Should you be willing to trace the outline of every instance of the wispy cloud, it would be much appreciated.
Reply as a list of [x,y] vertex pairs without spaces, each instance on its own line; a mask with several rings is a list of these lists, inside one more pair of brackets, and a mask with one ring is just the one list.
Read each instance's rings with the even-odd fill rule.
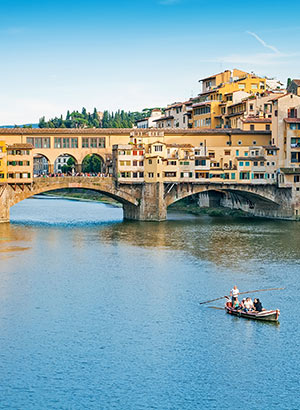
[[180,3],[183,0],[160,0],[159,3],[159,4],[164,5],[172,5]]
[[268,44],[261,38],[255,33],[250,31],[246,31],[246,33],[252,36],[261,44],[266,48],[267,48],[271,50],[275,53],[277,54],[281,54],[279,50],[274,46]]

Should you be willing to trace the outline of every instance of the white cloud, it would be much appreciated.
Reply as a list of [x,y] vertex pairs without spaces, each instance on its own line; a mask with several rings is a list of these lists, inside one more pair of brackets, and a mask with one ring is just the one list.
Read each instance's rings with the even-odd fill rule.
[[246,33],[252,36],[261,44],[266,48],[270,49],[271,50],[275,53],[277,54],[281,54],[280,52],[275,46],[269,45],[255,33],[254,32],[246,31]]

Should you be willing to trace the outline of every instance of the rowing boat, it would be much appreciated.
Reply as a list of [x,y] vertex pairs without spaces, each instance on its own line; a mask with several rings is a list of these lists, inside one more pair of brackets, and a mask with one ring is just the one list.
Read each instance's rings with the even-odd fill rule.
[[277,322],[279,317],[280,313],[279,309],[273,310],[264,310],[260,312],[250,311],[246,312],[242,310],[235,309],[230,306],[225,305],[225,311],[229,314],[236,316],[254,320],[269,321]]

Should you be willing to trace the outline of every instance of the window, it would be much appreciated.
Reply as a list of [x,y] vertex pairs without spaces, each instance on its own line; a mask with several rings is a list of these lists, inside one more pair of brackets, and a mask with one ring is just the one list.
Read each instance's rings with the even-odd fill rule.
[[206,166],[206,160],[202,159],[203,160],[195,160],[195,166]]
[[270,128],[270,124],[266,124],[266,128],[265,126],[266,130],[268,130],[269,132]]
[[140,178],[144,178],[144,172],[139,172],[139,176]]
[[139,151],[139,155],[142,156],[143,156],[144,152],[143,154],[143,151]]
[[231,153],[230,149],[229,151],[227,150],[225,150],[224,154],[226,155],[230,155]]
[[240,139],[238,142],[238,145],[241,145],[242,143],[242,141]]
[[[82,148],[89,148],[89,138],[82,138]],[[120,153],[124,151],[119,151],[119,155],[125,155]]]
[[154,176],[154,174],[155,173],[152,172],[148,173],[148,177],[151,178],[155,177]]
[[256,145],[257,141],[256,143],[256,140],[253,140],[253,145]]
[[236,156],[239,156],[239,150],[236,150]]
[[250,104],[249,109],[252,110],[253,110],[254,106],[253,104]]
[[258,88],[257,84],[251,84],[251,89],[253,89],[253,90]]
[[250,162],[248,161],[246,161],[245,164],[245,166],[250,166]]
[[255,130],[255,127],[252,123],[250,126],[250,130],[253,131]]
[[162,152],[163,148],[162,145],[158,145],[154,146],[156,152]]
[[148,162],[150,164],[152,164],[152,160],[150,158]]
[[258,166],[258,162],[256,161],[254,161],[253,164],[254,166]]
[[138,155],[136,150],[134,150],[133,153],[134,156]]
[[278,110],[275,110],[274,113],[275,117],[279,116],[278,115]]
[[138,165],[138,161],[134,160],[133,161],[133,166],[137,166]]
[[215,158],[215,153],[213,152],[209,152],[208,156],[209,154],[209,158]]
[[175,166],[176,166],[177,162],[178,161],[171,160],[169,162],[168,160],[168,165]]
[[243,153],[245,154],[243,155],[248,156],[248,152],[247,151]]
[[144,162],[143,161],[139,161],[139,165],[140,167],[144,166]]
[[78,148],[78,138],[71,138],[71,148]]
[[[122,154],[122,156],[125,155],[125,151],[121,150],[119,152],[120,157]],[[83,138],[83,140],[84,140],[84,139]]]
[[137,172],[133,172],[133,178],[137,178],[138,177],[138,173]]
[[296,183],[300,182],[300,176],[299,175],[295,175],[294,178],[294,183]]
[[244,165],[243,161],[240,161],[239,164],[239,166],[243,166]]
[[54,141],[54,148],[61,148],[62,146],[61,142],[61,138],[55,138]]
[[264,161],[260,161],[260,166],[264,166]]

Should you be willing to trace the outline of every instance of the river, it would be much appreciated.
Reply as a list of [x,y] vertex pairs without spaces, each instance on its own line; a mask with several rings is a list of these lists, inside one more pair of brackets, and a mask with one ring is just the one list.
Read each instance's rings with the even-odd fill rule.
[[[299,409],[299,298],[300,224],[295,222],[196,216],[180,213],[169,214],[166,223],[122,222],[122,209],[99,203],[74,201],[41,197],[26,200],[11,208],[11,224],[0,225],[0,408],[25,409],[214,409],[237,407],[251,409]],[[220,310],[200,306],[198,302],[227,294],[235,283],[242,290],[275,287],[287,287],[284,291],[259,293],[264,307],[281,309],[280,326],[231,317]],[[223,301],[212,304],[222,307]]]

